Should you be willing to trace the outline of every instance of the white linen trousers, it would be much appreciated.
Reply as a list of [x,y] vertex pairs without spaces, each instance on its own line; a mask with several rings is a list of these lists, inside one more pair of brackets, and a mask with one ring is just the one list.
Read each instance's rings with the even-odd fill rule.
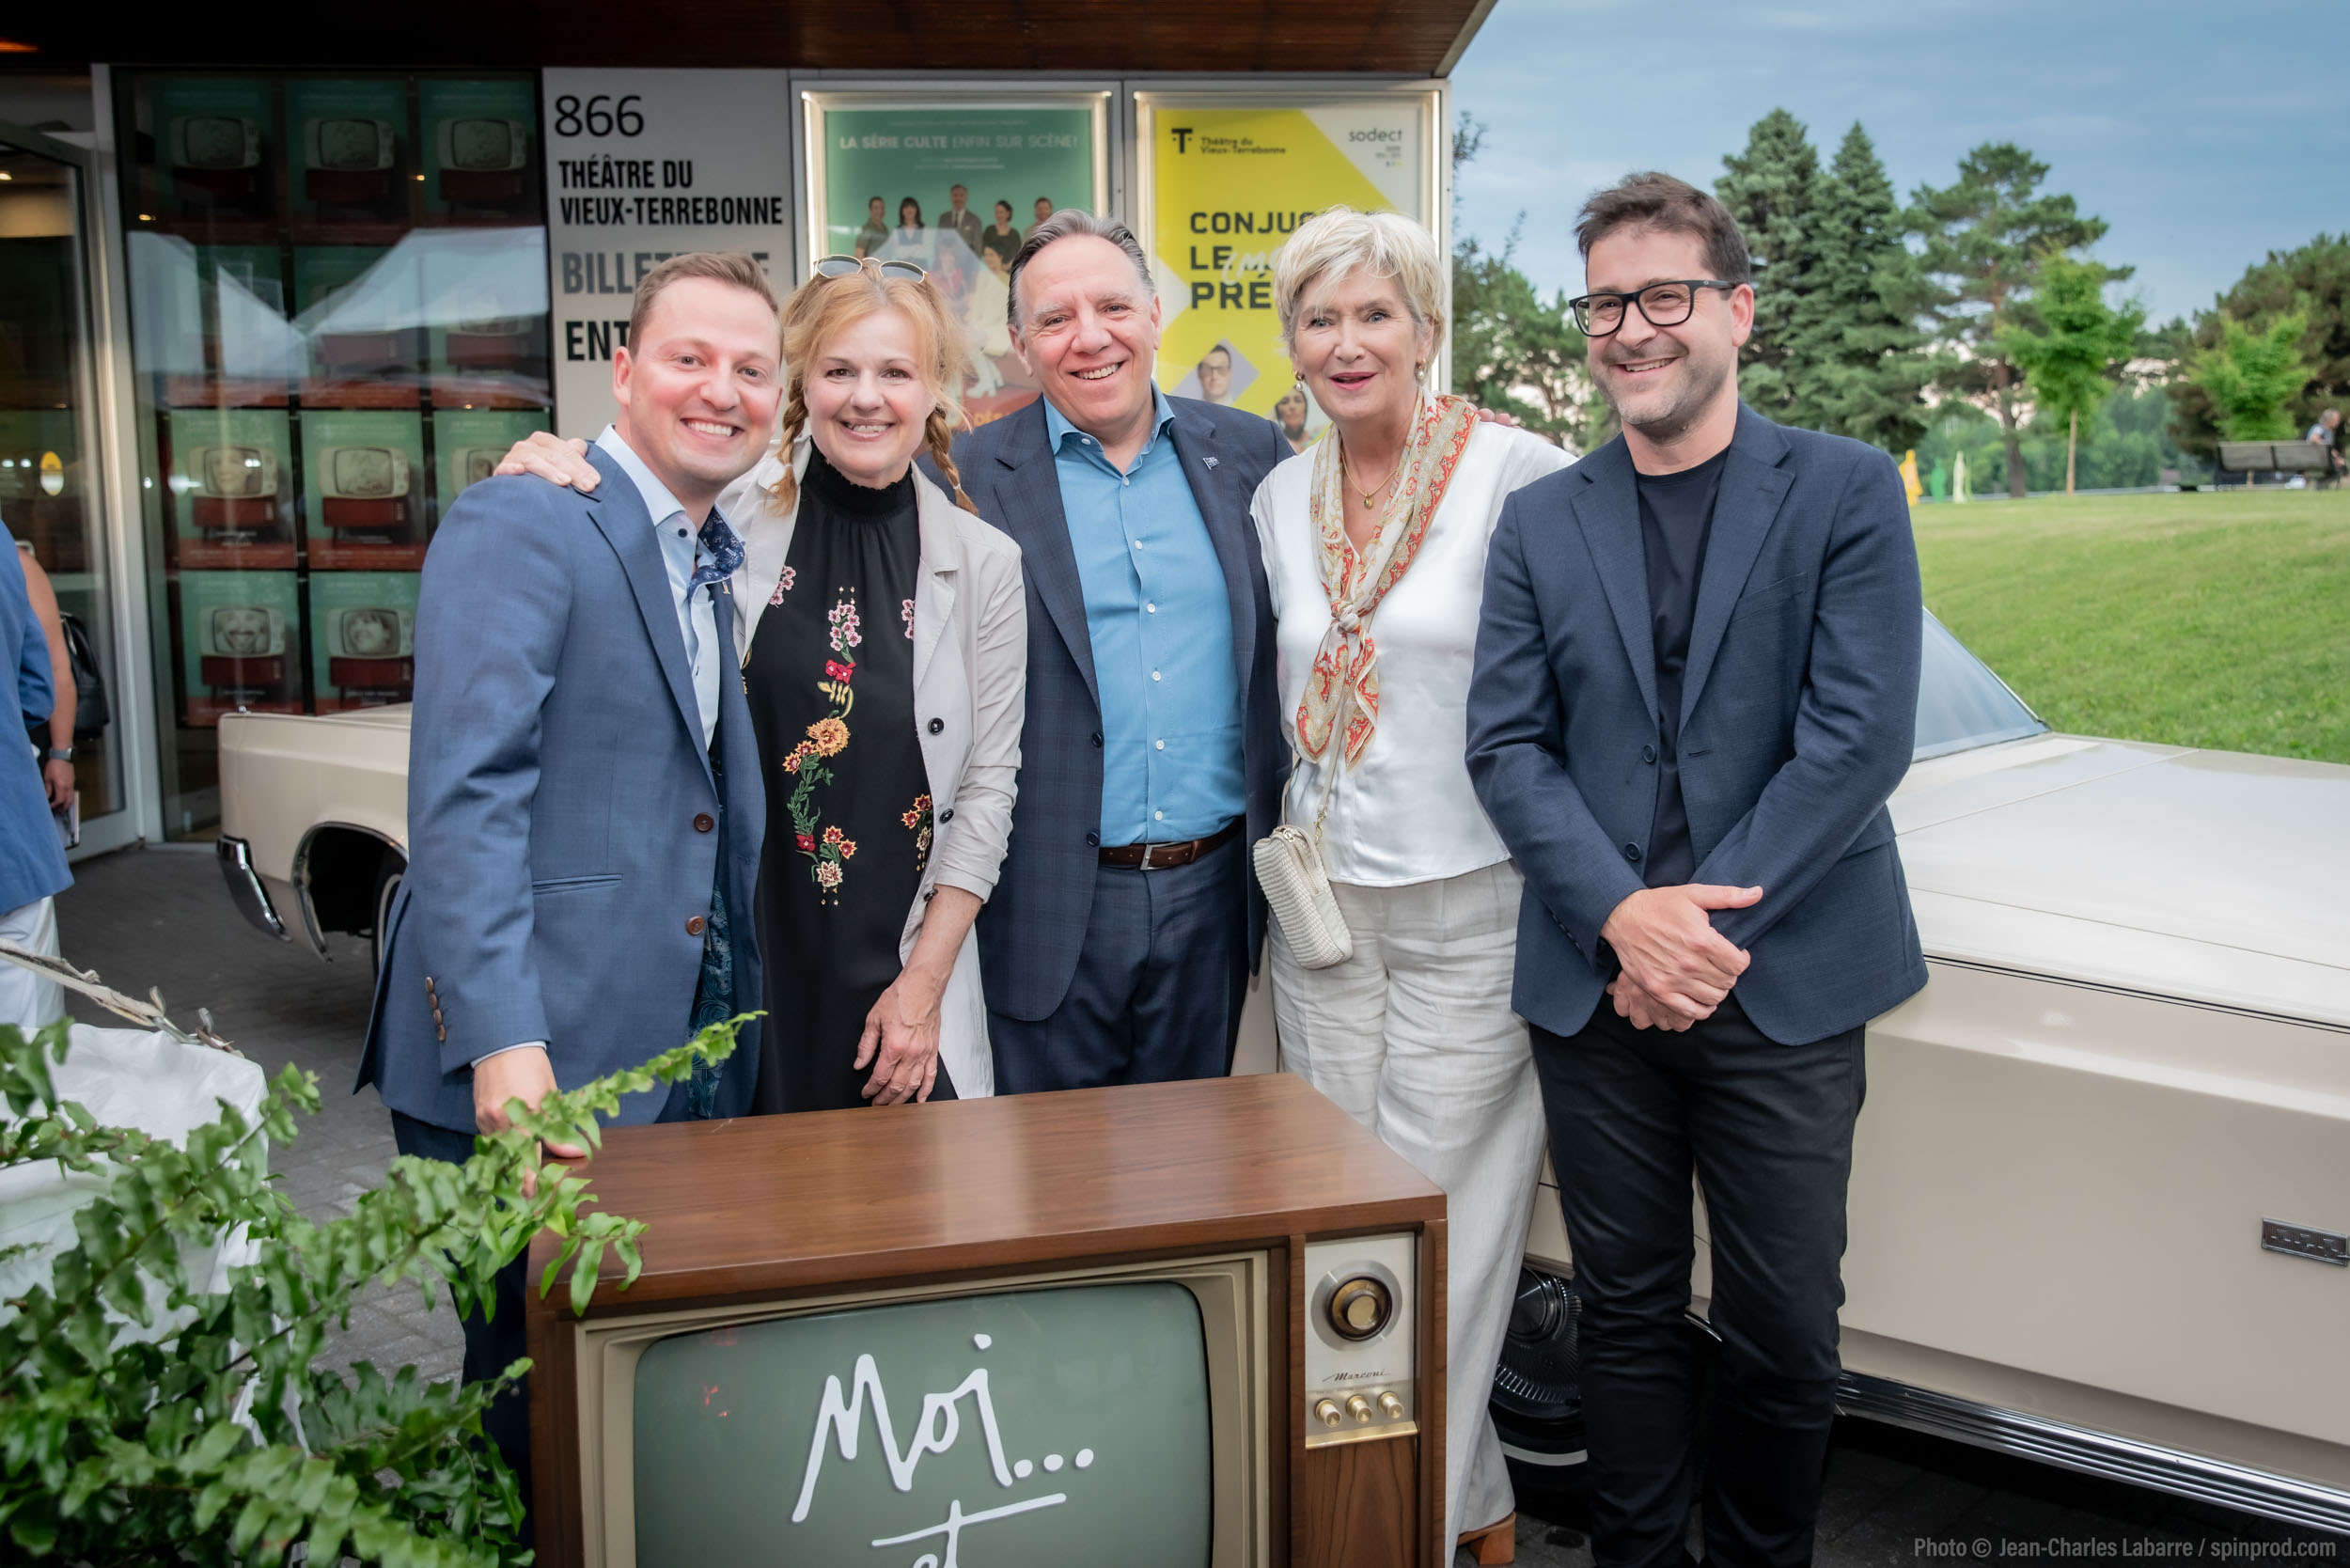
[[1513,1496],[1487,1403],[1512,1305],[1546,1130],[1527,1027],[1509,1007],[1522,878],[1506,859],[1462,875],[1389,886],[1331,884],[1355,944],[1351,959],[1322,970],[1303,968],[1275,925],[1271,952],[1282,1067],[1306,1078],[1443,1190],[1448,1196],[1448,1310],[1445,1561],[1462,1530],[1483,1529],[1513,1511]]

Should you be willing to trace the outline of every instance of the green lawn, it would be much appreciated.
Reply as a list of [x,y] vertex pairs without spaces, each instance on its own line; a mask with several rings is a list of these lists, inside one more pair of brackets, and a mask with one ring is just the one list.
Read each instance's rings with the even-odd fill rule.
[[2079,733],[2350,762],[2350,490],[2079,497],[1920,506],[1914,512],[1927,606],[2056,729]]

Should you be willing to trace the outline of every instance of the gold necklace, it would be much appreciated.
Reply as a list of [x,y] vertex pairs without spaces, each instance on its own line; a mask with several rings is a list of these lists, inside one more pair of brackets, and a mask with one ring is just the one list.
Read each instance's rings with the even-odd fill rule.
[[[1367,509],[1373,505],[1374,497],[1391,484],[1400,471],[1401,464],[1408,451],[1409,444],[1407,440],[1405,449],[1400,452],[1389,472],[1377,485],[1366,491],[1354,486],[1350,477],[1345,481],[1348,489],[1359,495],[1362,505]],[[1342,470],[1346,467],[1342,453]]]

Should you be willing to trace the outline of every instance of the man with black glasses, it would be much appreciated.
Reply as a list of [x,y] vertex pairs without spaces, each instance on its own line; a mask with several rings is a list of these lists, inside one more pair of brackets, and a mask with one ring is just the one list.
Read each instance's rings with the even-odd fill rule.
[[1623,434],[1570,469],[1526,486],[1505,505],[1491,545],[1468,716],[1468,765],[1480,800],[1526,878],[1512,1003],[1530,1025],[1576,1276],[1598,1562],[1679,1565],[1696,1466],[1693,1372],[1682,1327],[1693,1254],[1691,1175],[1707,1202],[1721,1369],[1702,1499],[1709,1562],[1808,1563],[1834,1400],[1845,1196],[1868,1020],[1918,991],[1926,978],[1886,801],[1909,763],[1919,667],[1922,604],[1904,492],[1890,459],[1862,443],[1778,426],[1739,403],[1735,366],[1754,316],[1748,252],[1718,201],[1679,180],[1638,174],[1587,202],[1576,227],[1590,292],[1574,302],[1595,382],[1620,416]]

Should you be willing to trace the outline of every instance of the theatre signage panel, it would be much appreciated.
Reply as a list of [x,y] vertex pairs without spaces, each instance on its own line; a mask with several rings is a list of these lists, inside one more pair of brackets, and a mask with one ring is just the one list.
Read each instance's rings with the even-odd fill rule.
[[1275,100],[1227,95],[1138,93],[1136,99],[1141,237],[1154,263],[1166,321],[1157,374],[1165,389],[1292,421],[1303,409],[1276,408],[1293,386],[1292,369],[1281,350],[1272,287],[1273,258],[1299,222],[1333,203],[1402,212],[1436,230],[1438,219],[1437,138],[1438,93],[1431,87],[1405,91]]
[[557,431],[564,435],[593,436],[613,416],[610,377],[613,352],[625,344],[631,297],[642,274],[669,255],[695,250],[747,251],[761,261],[779,294],[791,287],[791,98],[785,71],[551,70],[543,73],[540,102],[548,156],[549,267]]

